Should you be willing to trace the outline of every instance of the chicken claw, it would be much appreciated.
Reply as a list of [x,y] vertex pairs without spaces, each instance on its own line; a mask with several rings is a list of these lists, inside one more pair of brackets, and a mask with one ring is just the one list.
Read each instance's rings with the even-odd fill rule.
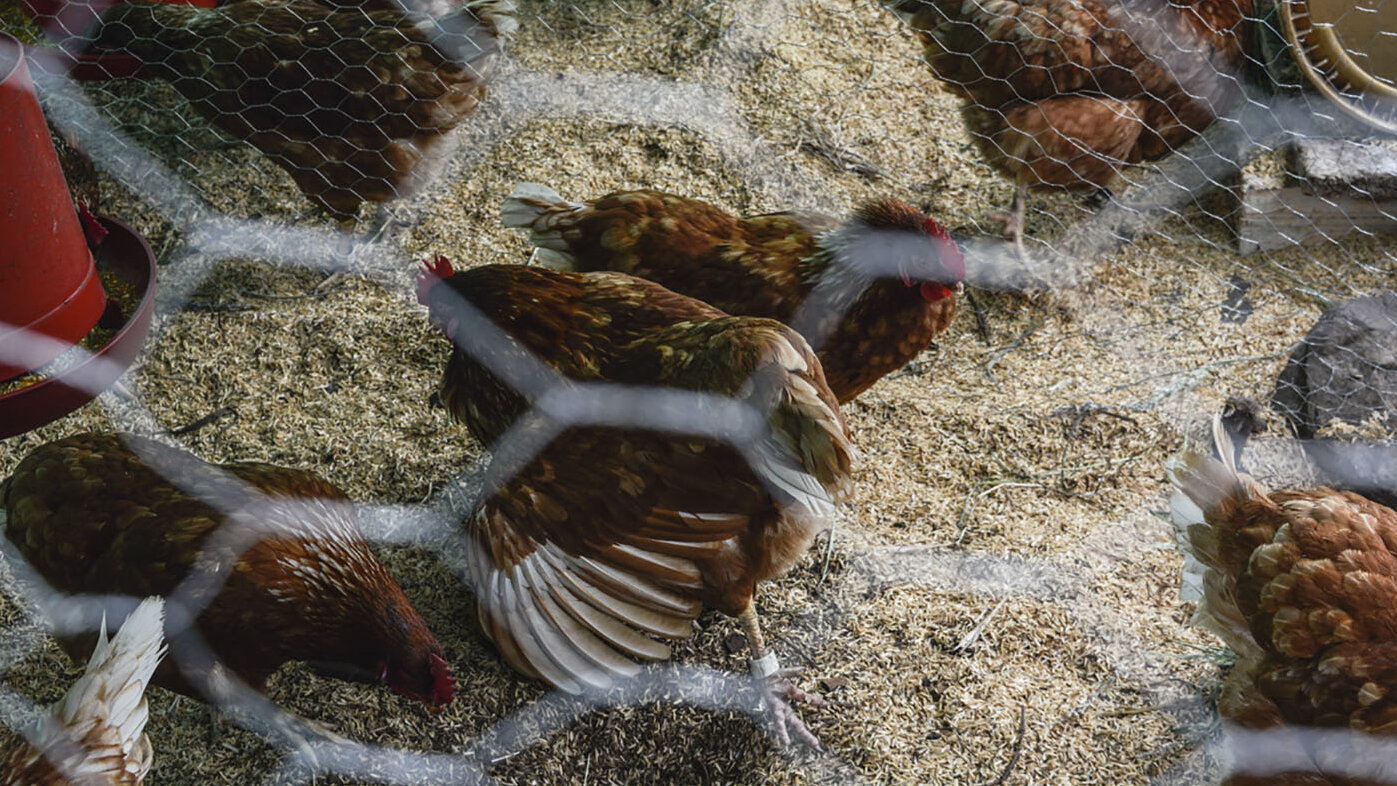
[[768,653],[764,656],[750,660],[751,674],[761,681],[764,702],[774,721],[775,730],[782,747],[789,747],[792,735],[806,746],[818,751],[823,749],[818,739],[806,726],[792,704],[799,703],[817,707],[825,706],[826,702],[819,694],[805,692],[789,680],[802,672],[799,668],[780,668],[774,653]]
[[1024,235],[1026,216],[1027,193],[1025,188],[1021,186],[1016,189],[1011,209],[1007,211],[992,211],[986,215],[990,220],[1004,223],[1003,237],[1014,244],[1015,250],[1021,260],[1026,258],[1026,250],[1024,244]]

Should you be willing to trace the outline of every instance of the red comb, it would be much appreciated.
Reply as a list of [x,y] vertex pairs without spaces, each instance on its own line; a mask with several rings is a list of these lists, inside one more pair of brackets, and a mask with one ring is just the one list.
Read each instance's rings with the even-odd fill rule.
[[426,305],[430,291],[439,282],[454,275],[454,271],[449,259],[443,255],[437,254],[432,260],[423,262],[416,279],[416,294],[419,304]]
[[949,239],[949,235],[942,225],[931,218],[927,218],[923,223],[923,229],[924,233],[934,238],[941,239]]
[[445,705],[453,701],[455,680],[451,675],[449,664],[439,656],[431,653],[429,660],[434,682],[429,701],[432,705],[441,706]]
[[942,251],[939,260],[941,267],[957,281],[963,281],[966,275],[966,270],[964,256],[945,228],[931,218],[927,218],[923,223],[923,232],[932,238],[944,241],[949,248]]

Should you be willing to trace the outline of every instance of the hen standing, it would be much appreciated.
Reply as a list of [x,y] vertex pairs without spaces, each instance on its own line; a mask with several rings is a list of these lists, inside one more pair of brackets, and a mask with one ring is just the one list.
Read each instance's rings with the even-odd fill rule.
[[[441,648],[410,601],[361,537],[356,509],[339,489],[309,472],[256,463],[211,465],[154,441],[128,435],[87,434],[42,445],[20,463],[0,494],[8,519],[5,533],[32,567],[53,587],[61,592],[170,596],[171,613],[197,612],[196,628],[217,659],[257,690],[282,663],[297,659],[332,663],[435,707],[451,701],[454,685]],[[202,695],[169,661],[155,675],[156,684],[197,698]],[[75,658],[85,653],[82,641],[61,642]],[[170,480],[151,466],[176,469]]]
[[965,276],[964,258],[941,226],[911,206],[891,198],[866,203],[845,223],[822,215],[782,213],[740,219],[698,200],[651,190],[616,192],[586,203],[570,203],[546,187],[524,183],[503,204],[504,225],[528,229],[542,264],[567,270],[621,272],[645,278],[731,314],[777,319],[796,328],[817,351],[828,384],[841,404],[851,400],[885,375],[907,364],[950,324],[955,312],[955,290]]
[[[1397,529],[1397,512],[1353,493],[1323,488],[1267,492],[1235,468],[1233,443],[1217,419],[1214,424],[1216,459],[1192,451],[1171,467],[1171,480],[1198,509],[1183,519],[1193,555],[1206,567],[1195,623],[1218,634],[1239,656],[1218,701],[1220,714],[1245,729],[1270,731],[1270,745],[1262,757],[1244,748],[1238,751],[1238,772],[1229,783],[1340,784],[1389,783],[1378,774],[1390,770],[1390,761],[1362,751],[1362,733],[1391,738],[1397,731]],[[1299,731],[1321,728],[1359,733],[1354,737],[1327,738]]]
[[138,606],[111,640],[107,640],[105,619],[84,674],[52,709],[30,741],[20,740],[0,755],[0,783],[9,786],[53,786],[106,784],[112,786],[136,786],[142,782],[152,765],[152,750],[144,731],[148,715],[144,691],[164,653],[163,642],[163,602],[151,597]]
[[1240,80],[1253,0],[893,0],[892,9],[911,25],[924,46],[924,58],[938,77],[964,98],[963,117],[984,158],[1017,186],[1012,213],[1000,216],[1021,253],[1027,189],[1089,190],[1109,186],[1122,165],[1152,161],[1170,154],[1238,102],[1242,94]]
[[485,93],[488,70],[502,40],[516,29],[513,0],[475,0],[437,19],[406,13],[389,0],[337,9],[306,0],[244,0],[212,8],[132,0],[108,9],[92,44],[101,49],[134,54],[190,101],[195,109],[224,131],[253,145],[286,170],[313,203],[350,228],[362,201],[381,203],[410,193],[424,183],[450,152],[448,133],[474,112]]
[[[791,730],[813,746],[817,741],[778,694],[795,701],[811,698],[789,684],[764,645],[753,601],[756,583],[784,573],[803,554],[837,493],[848,481],[853,451],[835,401],[825,384],[819,362],[799,335],[776,321],[734,316],[641,279],[614,273],[575,274],[521,266],[484,266],[455,274],[443,257],[419,277],[419,296],[432,320],[454,343],[465,343],[472,308],[509,334],[512,344],[489,344],[475,356],[454,347],[442,381],[442,401],[480,440],[492,445],[512,426],[520,436],[505,447],[537,438],[543,450],[517,461],[509,449],[494,458],[491,492],[466,524],[473,547],[471,575],[481,627],[513,667],[570,692],[602,687],[638,669],[630,659],[665,660],[670,649],[649,636],[683,638],[705,604],[745,622],[753,655],[752,672],[764,680],[783,741]],[[569,425],[546,416],[520,419],[537,391],[515,391],[491,370],[516,361],[522,347],[574,382],[604,382],[710,393],[722,398],[679,404],[688,423],[720,426],[714,407],[737,404],[746,425],[722,424],[734,441],[693,434],[692,424],[672,433],[622,425]],[[606,393],[619,415],[661,405],[617,388]]]

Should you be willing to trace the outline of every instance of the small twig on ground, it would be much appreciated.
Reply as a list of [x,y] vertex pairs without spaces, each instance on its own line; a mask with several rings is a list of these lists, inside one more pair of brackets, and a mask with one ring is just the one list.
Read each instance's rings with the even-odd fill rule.
[[170,436],[182,436],[197,431],[214,422],[226,417],[232,417],[235,422],[238,418],[236,410],[230,406],[224,406],[185,425],[165,431],[164,434]]
[[343,270],[335,270],[312,288],[312,292],[321,295],[325,294],[330,288],[343,279],[348,274]]
[[187,311],[224,312],[242,312],[254,310],[253,306],[244,303],[212,302],[214,301],[191,300],[184,305],[182,310]]
[[996,779],[984,786],[1002,786],[1007,780],[1019,761],[1022,751],[1022,746],[1026,730],[1026,725],[1024,709],[1022,705],[1020,706],[1017,736],[1014,744],[1012,754],[1004,769]]
[[247,291],[242,291],[241,294],[251,298],[270,301],[293,301],[306,300],[319,297],[315,292],[309,292],[304,294],[290,295],[278,295]]
[[887,172],[847,146],[835,140],[828,132],[809,121],[805,121],[797,143],[798,148],[816,155],[825,159],[841,170],[852,172],[869,181],[876,181],[885,177]]
[[967,519],[972,508],[976,497],[975,488],[972,488],[967,494],[957,521],[957,526],[958,534],[954,545],[958,547],[961,545],[968,528]]
[[978,640],[988,625],[1009,599],[1004,598],[982,617],[972,629],[952,648],[952,652],[957,653],[967,652]]
[[1144,760],[1151,760],[1172,754],[1179,750],[1193,748],[1219,731],[1221,727],[1221,718],[1214,715],[1208,724],[1198,726],[1193,728],[1179,738],[1153,749],[1141,752],[1134,757],[1137,761]]
[[816,586],[820,588],[824,584],[832,558],[835,530],[837,526],[837,521],[832,521],[830,526],[827,531],[826,546]]
[[1070,417],[1079,422],[1085,419],[1088,414],[1100,414],[1119,419],[1138,426],[1138,420],[1133,417],[1118,412],[1116,406],[1099,404],[1094,402],[1085,402],[1061,407],[1051,412],[1051,417],[1056,418]]
[[985,346],[993,346],[987,319],[982,305],[976,297],[974,288],[967,286],[965,290],[965,295],[975,319],[978,334]]
[[1156,393],[1144,401],[1125,405],[1121,408],[1139,412],[1151,411],[1163,400],[1202,379],[1204,375],[1220,368],[1236,364],[1269,361],[1288,356],[1289,351],[1260,355],[1229,358],[1211,362],[1192,368],[1172,370],[1150,374],[1133,381],[1113,386],[1100,393],[1109,394],[1141,385],[1152,380],[1180,376],[1186,376],[1184,380],[1175,383]]
[[1200,704],[1200,700],[1194,696],[1158,704],[1133,708],[1123,708],[1102,712],[1099,717],[1110,718],[1130,717],[1152,713],[1163,713],[1178,710],[1192,710],[1198,708]]
[[1014,340],[995,351],[983,367],[984,372],[997,389],[1002,389],[1001,382],[993,375],[993,369],[1003,357],[1012,351],[1022,346],[1033,333],[1042,326],[1044,320],[1035,320],[1026,327]]
[[1052,728],[1055,728],[1067,722],[1074,720],[1085,712],[1087,708],[1097,701],[1110,689],[1116,685],[1118,676],[1113,674],[1097,686],[1090,695],[1055,723]]

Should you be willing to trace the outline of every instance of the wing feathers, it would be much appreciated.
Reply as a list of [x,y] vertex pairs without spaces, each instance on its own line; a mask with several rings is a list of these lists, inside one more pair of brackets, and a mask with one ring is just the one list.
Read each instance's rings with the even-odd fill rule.
[[[155,596],[140,603],[113,638],[108,639],[105,618],[84,674],[52,710],[39,729],[30,761],[68,773],[75,783],[140,783],[152,765],[152,750],[144,731],[149,713],[144,691],[164,654],[163,601]],[[54,782],[45,777],[34,780],[37,771],[26,768],[23,775],[18,771],[0,773],[0,779],[18,776],[17,782]],[[48,765],[43,764],[40,755],[47,757]]]
[[577,606],[581,604],[563,587],[553,580],[549,571],[539,569],[535,560],[529,559],[522,564],[532,583],[535,599],[548,618],[581,654],[602,670],[632,676],[640,670],[636,664],[622,656],[600,639],[586,626],[584,617],[576,613]]
[[635,534],[640,537],[683,542],[713,542],[727,539],[746,530],[750,522],[750,516],[743,514],[709,514],[657,509],[650,511]]
[[[597,550],[595,556],[574,555],[552,542],[539,543],[519,535],[507,518],[487,505],[473,517],[476,527],[489,519],[493,534],[515,538],[505,549],[489,550],[476,531],[469,559],[472,583],[477,587],[481,628],[514,667],[570,693],[607,688],[615,677],[632,677],[640,667],[629,658],[660,661],[669,657],[670,647],[650,636],[678,639],[688,636],[702,605],[692,596],[701,585],[698,567],[680,554],[703,553],[718,548],[718,544],[636,539]],[[713,520],[731,525],[731,516]],[[514,559],[511,565],[498,564],[500,559]],[[502,534],[501,525],[512,529]]]
[[669,658],[669,647],[638,632],[620,621],[628,618],[622,613],[609,613],[601,605],[581,599],[560,582],[552,586],[555,591],[554,597],[571,615],[612,647],[631,657],[646,660],[663,660]]
[[611,680],[608,674],[593,661],[585,656],[585,652],[574,637],[570,636],[566,630],[556,624],[553,619],[546,611],[546,589],[529,580],[526,570],[523,579],[524,589],[520,590],[520,606],[529,631],[547,655],[563,672],[594,690],[610,688]]
[[615,543],[603,551],[604,556],[612,563],[623,569],[630,569],[663,582],[668,585],[693,589],[701,589],[701,578],[698,569],[691,561],[674,557],[635,545]]
[[520,589],[514,581],[500,581],[500,587],[504,602],[502,616],[512,640],[528,663],[535,668],[543,679],[562,690],[575,694],[582,692],[582,684],[573,674],[569,673],[566,666],[561,666],[550,654],[547,648],[534,638],[527,615],[533,604],[521,602]]
[[627,544],[637,545],[654,553],[680,558],[687,563],[696,560],[711,558],[722,548],[723,542],[716,542],[709,540],[694,542],[683,540],[671,540],[647,536],[643,533],[636,536],[627,535],[623,539]]
[[478,615],[482,629],[501,651],[504,658],[517,669],[528,676],[542,679],[543,675],[524,654],[507,625],[508,610],[504,607],[500,585],[504,583],[500,574],[491,572],[489,580],[490,586],[489,591],[478,596]]
[[629,574],[605,562],[585,556],[571,558],[576,567],[590,580],[621,598],[625,598],[640,606],[664,613],[697,616],[700,605],[697,601],[687,599],[649,582],[643,578]]

